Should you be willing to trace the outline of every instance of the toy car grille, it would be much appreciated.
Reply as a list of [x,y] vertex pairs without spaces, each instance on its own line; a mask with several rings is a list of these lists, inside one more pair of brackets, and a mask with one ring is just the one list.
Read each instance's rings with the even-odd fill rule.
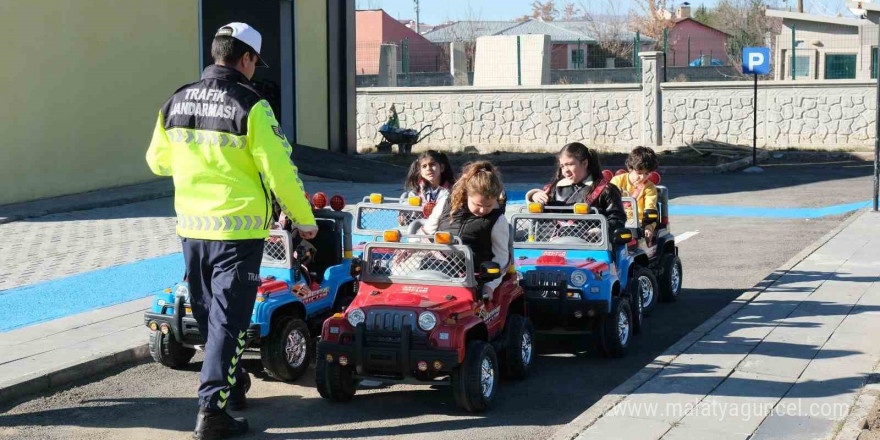
[[526,296],[534,298],[558,298],[565,291],[567,284],[567,277],[564,272],[554,271],[527,271],[524,276],[522,282]]
[[604,245],[606,238],[602,226],[602,222],[595,219],[558,219],[552,218],[516,218],[514,226],[514,243],[531,243],[542,242],[564,244]]
[[288,258],[288,253],[286,248],[287,244],[286,236],[283,234],[276,235],[274,230],[266,240],[263,253],[262,264],[278,267],[279,266],[285,266],[289,263]]
[[416,315],[414,311],[392,310],[378,310],[372,309],[368,311],[365,322],[366,326],[366,331],[389,331],[398,332],[402,331],[403,326],[407,325],[416,330]]
[[438,281],[465,281],[467,277],[467,259],[463,252],[454,249],[438,250],[372,248],[367,258],[367,267],[371,275],[398,277]]
[[413,220],[424,219],[421,207],[406,207],[406,210],[399,206],[395,208],[375,207],[360,207],[357,212],[356,229],[364,230],[381,231],[408,226]]

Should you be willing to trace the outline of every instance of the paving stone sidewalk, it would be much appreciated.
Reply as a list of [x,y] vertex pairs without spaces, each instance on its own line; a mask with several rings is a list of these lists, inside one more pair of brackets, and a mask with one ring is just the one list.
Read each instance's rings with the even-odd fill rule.
[[711,438],[715,440],[818,439],[855,439],[853,426],[860,394],[880,361],[880,345],[876,342],[880,329],[880,214],[867,212],[862,214],[809,256],[780,277],[751,301],[739,300],[728,307],[735,312],[723,320],[709,321],[684,338],[690,345],[661,369],[651,364],[643,372],[654,375],[578,434],[576,439],[676,439]]

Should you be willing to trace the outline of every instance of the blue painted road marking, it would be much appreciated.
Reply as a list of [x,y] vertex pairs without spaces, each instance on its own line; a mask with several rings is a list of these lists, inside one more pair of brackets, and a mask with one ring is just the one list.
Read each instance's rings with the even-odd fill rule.
[[5,332],[16,328],[150,296],[172,286],[183,277],[184,267],[182,253],[169,255],[102,269],[75,275],[61,279],[0,291],[0,332]]

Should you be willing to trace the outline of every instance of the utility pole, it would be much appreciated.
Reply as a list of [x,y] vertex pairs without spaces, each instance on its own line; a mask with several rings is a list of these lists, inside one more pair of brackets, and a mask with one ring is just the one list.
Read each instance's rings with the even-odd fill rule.
[[803,0],[798,0],[798,12],[803,13],[804,11],[804,9]]
[[415,32],[420,35],[420,21],[419,14],[420,10],[419,5],[419,0],[414,0],[415,18]]

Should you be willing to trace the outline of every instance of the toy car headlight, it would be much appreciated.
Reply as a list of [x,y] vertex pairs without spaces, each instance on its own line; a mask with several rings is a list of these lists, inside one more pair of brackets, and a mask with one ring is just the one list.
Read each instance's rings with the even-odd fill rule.
[[437,318],[435,314],[429,311],[425,311],[420,314],[418,318],[418,324],[421,329],[425,331],[430,331],[436,326],[437,322]]
[[571,273],[570,278],[570,285],[577,287],[582,287],[587,281],[587,276],[585,272],[580,270],[576,270]]
[[360,309],[352,309],[348,314],[347,319],[350,325],[354,327],[361,323],[365,322],[365,316],[364,312]]
[[176,287],[175,296],[180,296],[185,298],[189,298],[189,293],[188,286],[183,284],[181,284]]

